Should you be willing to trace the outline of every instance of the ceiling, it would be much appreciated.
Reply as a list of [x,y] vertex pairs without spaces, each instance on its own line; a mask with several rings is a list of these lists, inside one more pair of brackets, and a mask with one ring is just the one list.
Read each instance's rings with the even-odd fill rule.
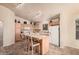
[[[1,5],[5,6],[9,8],[13,11],[15,12],[16,16],[23,17],[21,18],[27,19],[31,21],[40,21],[47,20],[51,17],[52,17],[54,12],[57,12],[58,14],[58,6],[63,6],[65,4],[55,4],[57,3],[53,4],[55,3],[49,3],[51,4],[45,3],[46,4],[42,3],[26,3],[22,4],[12,3],[2,3],[4,4],[0,4]],[[55,10],[54,11],[54,9],[55,9]]]

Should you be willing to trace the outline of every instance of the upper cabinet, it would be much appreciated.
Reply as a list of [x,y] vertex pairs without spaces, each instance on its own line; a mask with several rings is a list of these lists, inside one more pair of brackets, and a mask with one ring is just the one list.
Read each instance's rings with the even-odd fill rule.
[[51,26],[59,25],[60,21],[60,15],[59,14],[55,16],[50,19],[49,24]]
[[54,19],[49,21],[49,25],[52,26],[59,25],[59,19],[57,18],[58,19]]
[[21,25],[20,21],[15,20],[15,41],[20,41],[21,39],[20,35],[21,33]]

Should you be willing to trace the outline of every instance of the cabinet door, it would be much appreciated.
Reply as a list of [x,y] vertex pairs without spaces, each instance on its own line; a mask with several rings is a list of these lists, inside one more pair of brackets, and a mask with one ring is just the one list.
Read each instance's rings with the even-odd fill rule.
[[54,19],[49,22],[50,27],[51,26],[54,26],[59,25],[59,19],[57,18],[58,19]]
[[16,41],[22,40],[21,39],[20,35],[21,33],[21,24],[20,23],[16,23],[15,28],[15,34],[16,32],[15,36],[16,34],[15,38],[16,36]]

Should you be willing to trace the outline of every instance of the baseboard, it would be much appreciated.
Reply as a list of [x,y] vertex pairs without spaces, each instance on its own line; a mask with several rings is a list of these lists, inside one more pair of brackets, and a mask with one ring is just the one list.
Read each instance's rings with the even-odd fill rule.
[[60,47],[52,43],[48,43],[51,45],[55,46],[56,47]]

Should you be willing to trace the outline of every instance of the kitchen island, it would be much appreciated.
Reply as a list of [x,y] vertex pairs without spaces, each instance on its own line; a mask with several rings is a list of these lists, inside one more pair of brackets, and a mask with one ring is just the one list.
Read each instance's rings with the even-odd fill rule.
[[38,34],[40,35],[36,34],[31,34],[29,35],[25,34],[25,36],[28,36],[38,38],[40,41],[40,47],[41,45],[40,50],[42,51],[40,51],[42,55],[46,54],[48,52],[49,48],[49,38],[48,40],[49,37],[45,35],[42,35]]

